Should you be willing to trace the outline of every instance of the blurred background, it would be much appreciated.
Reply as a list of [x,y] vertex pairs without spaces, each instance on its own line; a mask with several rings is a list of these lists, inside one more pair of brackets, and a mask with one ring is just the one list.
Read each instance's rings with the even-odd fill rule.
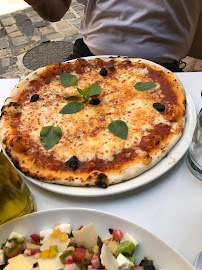
[[[19,78],[26,75],[41,66],[44,66],[57,61],[61,62],[66,60],[67,55],[71,52],[74,41],[81,36],[79,32],[81,18],[83,14],[83,5],[79,4],[74,0],[72,2],[70,9],[60,21],[51,23],[45,21],[27,4],[22,0],[0,0],[0,78]],[[202,71],[202,60],[187,56],[183,61],[185,61],[187,65],[184,71]]]

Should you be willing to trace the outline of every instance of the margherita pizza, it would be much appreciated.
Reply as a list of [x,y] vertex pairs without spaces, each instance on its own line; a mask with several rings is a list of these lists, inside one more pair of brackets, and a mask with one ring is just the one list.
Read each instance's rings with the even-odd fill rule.
[[3,106],[0,124],[0,136],[3,148],[16,167],[27,176],[44,182],[75,186],[95,186],[105,188],[110,185],[125,181],[135,177],[152,167],[166,155],[179,139],[183,132],[186,108],[186,99],[182,85],[173,73],[154,63],[146,60],[120,57],[81,59],[65,63],[56,63],[39,69],[29,75],[16,85]]

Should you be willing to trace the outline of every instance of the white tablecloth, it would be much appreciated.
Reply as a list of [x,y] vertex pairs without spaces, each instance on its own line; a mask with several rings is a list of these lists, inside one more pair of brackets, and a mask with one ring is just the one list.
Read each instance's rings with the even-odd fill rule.
[[[134,222],[144,227],[152,232],[172,246],[186,258],[192,265],[198,252],[202,250],[202,182],[193,176],[188,169],[185,162],[186,154],[172,169],[151,183],[132,191],[107,197],[85,198],[61,195],[44,190],[30,183],[28,185],[34,195],[37,205],[38,211],[55,208],[74,207],[90,208],[104,211],[115,214]],[[196,106],[197,114],[201,107],[202,76],[202,72],[191,72],[189,73],[176,73],[179,78],[192,97]],[[0,88],[1,94],[0,105],[2,105],[17,80],[6,80],[2,79],[0,82]]]

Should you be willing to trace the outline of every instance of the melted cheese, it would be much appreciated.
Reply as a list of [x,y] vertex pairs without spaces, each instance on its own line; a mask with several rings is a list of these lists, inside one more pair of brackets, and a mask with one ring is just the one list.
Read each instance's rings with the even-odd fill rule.
[[[105,78],[99,75],[99,70],[90,71],[83,74],[82,78],[78,80],[76,87],[84,88],[99,80],[102,91],[99,97],[101,101],[100,105],[95,106],[88,104],[84,104],[83,108],[80,112],[73,114],[59,114],[60,110],[67,104],[73,101],[65,100],[65,97],[79,93],[73,86],[66,88],[61,85],[59,80],[59,76],[48,85],[41,87],[39,95],[40,97],[37,102],[30,103],[29,100],[24,104],[21,117],[21,123],[20,130],[23,132],[28,129],[32,140],[36,142],[39,146],[39,150],[45,153],[47,152],[43,147],[40,140],[40,131],[45,126],[53,125],[61,127],[63,135],[59,143],[49,150],[58,160],[65,162],[74,155],[77,156],[80,161],[84,162],[92,160],[96,158],[109,161],[113,160],[113,156],[119,154],[123,148],[132,148],[139,145],[141,137],[147,135],[147,131],[159,123],[170,124],[161,114],[152,107],[152,100],[145,99],[145,93],[138,91],[134,88],[135,83],[142,80],[149,70],[145,69],[137,69],[132,70],[132,74],[126,70],[118,70],[119,80]],[[109,132],[108,127],[111,121],[110,117],[114,120],[121,120],[125,121],[128,127],[129,131],[127,140],[122,140]]]

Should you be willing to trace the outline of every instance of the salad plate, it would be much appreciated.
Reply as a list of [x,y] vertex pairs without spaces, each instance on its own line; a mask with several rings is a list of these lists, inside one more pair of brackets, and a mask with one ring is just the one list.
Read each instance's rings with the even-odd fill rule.
[[38,233],[42,230],[52,229],[54,224],[59,223],[66,223],[71,224],[72,230],[76,230],[79,226],[85,226],[91,223],[93,223],[98,234],[102,238],[109,236],[109,230],[110,228],[121,230],[124,234],[128,233],[136,239],[139,243],[134,253],[136,260],[136,265],[139,265],[140,261],[145,257],[153,261],[156,270],[194,270],[194,267],[174,249],[152,233],[140,226],[117,216],[104,212],[95,210],[80,208],[68,208],[64,209],[56,209],[43,211],[30,214],[4,224],[0,226],[0,234],[1,244],[6,241],[12,231],[22,234],[27,238],[33,234]]

